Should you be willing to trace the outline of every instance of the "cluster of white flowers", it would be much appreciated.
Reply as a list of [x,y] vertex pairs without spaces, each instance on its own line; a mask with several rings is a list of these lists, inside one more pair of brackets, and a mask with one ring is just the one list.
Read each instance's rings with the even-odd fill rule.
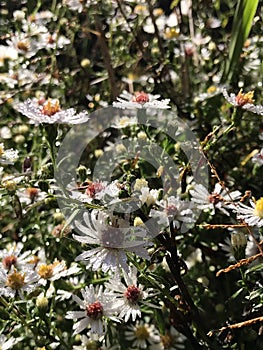
[[31,251],[26,251],[22,253],[24,247],[22,243],[18,242],[8,246],[4,249],[0,251],[1,264],[0,269],[0,295],[3,295],[7,297],[14,297],[18,294],[20,298],[24,299],[24,293],[30,293],[41,285],[46,285],[47,280],[54,281],[67,276],[78,273],[81,270],[74,263],[68,270],[65,262],[56,260],[51,264],[46,264],[43,252],[42,250],[38,256],[33,255]]

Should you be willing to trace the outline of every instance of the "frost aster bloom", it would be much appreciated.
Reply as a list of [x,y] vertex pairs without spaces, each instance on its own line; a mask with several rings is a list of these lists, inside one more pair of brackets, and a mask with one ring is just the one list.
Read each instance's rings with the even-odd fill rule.
[[158,223],[167,228],[172,221],[177,229],[184,223],[185,225],[193,223],[194,221],[193,213],[191,209],[192,206],[190,202],[183,201],[176,197],[172,196],[169,197],[156,202],[160,208],[159,210],[151,209],[150,216],[158,219]]
[[252,162],[257,164],[261,166],[262,164],[263,166],[263,147],[261,150],[252,157]]
[[250,202],[251,206],[248,206],[242,203],[238,203],[238,205],[236,209],[233,210],[237,211],[237,218],[240,219],[244,220],[249,226],[253,226],[262,227],[263,225],[263,197],[262,197],[254,203],[251,199]]
[[261,105],[254,105],[253,94],[254,96],[254,91],[249,91],[248,93],[244,94],[241,89],[237,95],[236,96],[233,92],[229,95],[226,90],[227,89],[223,89],[223,95],[227,101],[231,104],[236,107],[240,107],[249,111],[256,114],[263,115],[263,106]]
[[86,328],[90,328],[90,331],[99,335],[105,334],[106,330],[106,322],[108,318],[114,321],[119,322],[119,320],[116,316],[117,312],[115,305],[116,300],[112,295],[103,291],[103,286],[96,288],[92,285],[90,285],[81,290],[83,300],[77,296],[73,294],[73,300],[77,302],[82,310],[80,311],[70,311],[66,313],[66,318],[71,319],[82,319],[73,326],[74,331],[73,335],[77,334],[81,332]]
[[69,276],[73,274],[77,273],[81,270],[75,265],[74,265],[68,269],[67,268],[65,261],[60,261],[56,260],[51,264],[40,264],[37,268],[37,272],[40,278],[39,284],[40,283],[44,285],[45,285],[47,280],[54,281],[59,279],[63,277]]
[[202,184],[195,184],[194,189],[189,191],[192,197],[191,201],[195,203],[196,207],[202,210],[206,211],[210,211],[213,216],[217,208],[225,214],[225,215],[229,216],[229,214],[225,208],[231,202],[240,198],[241,194],[239,191],[235,191],[229,192],[228,189],[222,187],[221,184],[217,183],[214,189],[211,194]]
[[62,111],[58,99],[50,99],[44,100],[28,99],[24,102],[18,104],[15,108],[21,113],[31,119],[33,123],[37,124],[41,123],[50,124],[58,123],[63,124],[79,124],[87,122],[89,118],[86,111],[81,112],[77,114],[74,108],[70,108]]
[[13,269],[7,273],[2,268],[0,271],[0,295],[3,295],[7,297],[14,297],[17,292],[22,300],[23,298],[23,292],[31,293],[38,285],[37,283],[39,278],[35,271],[29,270],[25,270],[24,272]]
[[22,269],[26,267],[29,268],[28,259],[31,254],[31,251],[27,251],[23,253],[21,253],[21,252],[23,248],[23,243],[19,242],[18,243],[8,245],[5,249],[0,251],[0,256],[2,267],[4,270],[9,271],[13,266],[17,269]]
[[17,160],[18,156],[18,152],[17,150],[9,149],[5,150],[4,144],[2,143],[0,143],[0,164],[11,164],[13,163]]
[[[124,227],[125,221],[118,220],[118,225],[114,224],[112,219],[112,225],[106,223],[108,216],[102,212],[93,211],[90,215],[88,212],[84,213],[84,219],[86,226],[83,225],[77,221],[75,223],[82,235],[73,235],[73,238],[82,243],[94,245],[98,245],[98,247],[85,251],[76,258],[76,261],[83,261],[87,262],[87,268],[91,267],[95,271],[101,268],[104,273],[110,270],[115,271],[121,268],[127,271],[128,267],[126,260],[126,253],[134,253],[144,258],[148,259],[149,257],[147,251],[144,246],[146,244],[145,239],[146,232],[142,229],[136,228],[136,234],[132,235],[131,228]],[[120,228],[121,224],[123,227]]]
[[153,324],[151,325],[141,322],[137,322],[136,325],[128,327],[128,329],[125,333],[126,339],[130,341],[132,341],[133,348],[140,349],[154,349],[154,345],[156,344],[160,344],[160,336],[157,330]]
[[5,350],[12,349],[15,344],[22,340],[22,338],[18,338],[10,337],[8,340],[7,337],[5,335],[1,334],[0,337],[0,348],[1,350]]
[[120,310],[119,317],[124,319],[126,323],[131,317],[134,322],[136,318],[141,316],[140,303],[148,305],[144,300],[150,296],[151,292],[149,289],[145,290],[143,286],[137,282],[137,270],[135,267],[131,267],[128,273],[124,272],[123,271],[124,283],[121,281],[119,277],[114,277],[107,283],[105,283],[105,287],[114,294],[117,298],[117,304]]
[[154,109],[169,109],[170,107],[169,105],[170,99],[157,100],[160,98],[160,95],[156,95],[148,94],[142,91],[140,92],[136,92],[132,94],[126,91],[122,91],[124,92],[117,98],[117,102],[113,102],[113,107],[124,109],[128,108],[147,109],[147,108]]

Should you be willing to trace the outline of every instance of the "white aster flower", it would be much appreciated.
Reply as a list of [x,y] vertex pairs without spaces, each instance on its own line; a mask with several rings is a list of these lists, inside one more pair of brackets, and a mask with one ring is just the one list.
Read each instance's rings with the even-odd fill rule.
[[92,211],[91,213],[85,212],[83,216],[86,226],[75,220],[75,224],[81,234],[82,235],[73,235],[73,238],[82,243],[94,245],[98,245],[98,247],[85,251],[76,258],[76,261],[85,261],[87,264],[87,268],[91,267],[95,271],[101,268],[103,272],[107,272],[109,270],[116,271],[121,268],[127,271],[128,267],[126,253],[134,253],[144,258],[148,259],[149,257],[146,249],[145,248],[146,240],[145,242],[146,232],[142,227],[134,227],[134,233],[131,227],[127,227],[127,222],[118,218],[118,225],[114,221],[115,217],[111,218],[111,224],[107,224],[108,216],[101,211]]
[[148,94],[144,92],[135,92],[133,96],[132,94],[126,91],[122,91],[124,92],[117,98],[117,102],[113,102],[113,107],[124,109],[128,108],[147,109],[147,108],[154,109],[167,109],[171,107],[168,105],[170,101],[170,99],[168,99],[158,100],[160,96],[161,95],[156,95]]
[[125,331],[125,335],[127,340],[131,341],[134,349],[153,349],[152,346],[161,344],[160,343],[160,336],[158,331],[153,324],[150,325],[141,321],[136,323],[136,325],[129,326],[127,331]]
[[88,184],[84,186],[81,185],[80,187],[69,189],[71,191],[70,196],[72,199],[80,201],[84,203],[90,203],[94,200],[97,200],[102,201],[105,203],[109,203],[116,198],[118,198],[118,196],[120,189],[117,181],[114,181],[109,184],[107,181],[96,181],[92,182],[88,182]]
[[27,34],[29,33],[21,32],[15,32],[12,37],[8,40],[7,41],[8,46],[9,45],[10,49],[16,50],[19,54],[27,58],[31,58],[32,57],[42,48],[38,41],[37,36],[40,33],[36,33],[36,36],[33,36],[33,33]]
[[21,338],[17,338],[11,337],[8,339],[5,335],[1,334],[0,337],[0,348],[1,350],[5,350],[12,349],[12,347],[20,341],[23,339]]
[[9,149],[5,150],[4,144],[2,143],[0,143],[0,164],[13,164],[18,158],[18,152],[17,150]]
[[214,189],[211,194],[202,184],[195,184],[194,189],[189,191],[192,197],[191,201],[195,203],[197,208],[202,209],[200,210],[210,211],[213,216],[215,213],[215,209],[219,209],[221,211],[226,215],[229,216],[228,211],[224,208],[227,208],[230,203],[240,198],[242,194],[238,191],[229,192],[227,188],[223,188],[221,184],[217,183]]
[[191,208],[192,206],[190,202],[180,200],[179,198],[172,196],[165,199],[160,200],[155,203],[161,208],[159,210],[151,209],[150,216],[158,219],[158,223],[167,228],[172,221],[177,229],[184,223],[185,225],[193,223],[195,221],[193,215]]
[[260,151],[255,154],[254,155],[252,158],[252,162],[257,164],[261,166],[262,164],[263,166],[263,147]]
[[263,115],[263,106],[261,105],[254,105],[253,94],[254,96],[254,91],[250,91],[246,94],[242,93],[242,88],[236,96],[233,92],[229,96],[228,94],[226,90],[227,89],[223,89],[223,95],[229,103],[236,107],[240,107],[254,113],[261,115]]
[[4,269],[0,269],[0,295],[3,295],[7,297],[14,297],[18,293],[21,299],[23,299],[23,292],[30,293],[38,286],[38,282],[39,278],[36,272],[32,270],[26,269],[22,272],[17,270],[13,268],[7,273]]
[[237,219],[240,219],[245,221],[249,226],[253,226],[262,227],[263,225],[263,197],[262,197],[255,202],[251,200],[250,201],[250,206],[244,204],[239,202],[236,207],[232,208],[237,212]]
[[22,242],[18,242],[18,243],[9,244],[6,248],[0,251],[0,255],[1,263],[3,269],[9,271],[13,266],[17,269],[22,269],[27,266],[27,267],[31,266],[28,263],[28,259],[31,254],[32,254],[31,251],[27,251],[21,254],[21,252],[23,248],[23,244]]
[[119,317],[123,319],[126,323],[131,318],[134,322],[137,317],[141,317],[140,303],[147,305],[147,302],[145,302],[145,299],[153,295],[150,289],[144,290],[143,286],[137,282],[137,269],[131,266],[128,272],[123,271],[124,283],[121,281],[119,276],[114,276],[109,282],[105,283],[105,287],[110,291],[117,297],[116,306],[117,304],[120,310]]
[[40,278],[39,283],[43,285],[46,285],[47,280],[54,281],[60,279],[60,278],[69,276],[77,273],[81,270],[80,269],[76,264],[72,264],[71,268],[67,268],[65,261],[60,261],[56,260],[51,264],[46,264],[40,263],[36,268],[36,270]]
[[[88,336],[84,335],[81,335],[81,345],[73,346],[73,350],[81,350],[94,349],[99,349],[99,341],[100,337],[96,334],[88,332]],[[102,339],[100,340],[103,340],[103,337],[101,337]]]
[[161,349],[164,350],[172,350],[185,349],[185,347],[184,343],[186,339],[186,337],[177,331],[174,327],[169,327],[171,328],[164,333],[166,334],[162,334],[160,335],[161,341]]
[[87,122],[89,118],[88,113],[84,111],[77,114],[74,108],[70,108],[66,110],[61,110],[59,102],[57,99],[49,99],[44,101],[35,99],[27,99],[26,101],[18,104],[15,107],[19,112],[31,119],[33,123],[37,124],[41,123],[52,124],[56,123],[65,124],[79,124]]
[[143,187],[141,190],[141,195],[140,193],[139,198],[142,204],[146,203],[147,206],[150,206],[156,203],[157,200],[159,195],[159,191],[155,189],[151,189],[151,190],[147,187]]
[[77,334],[81,332],[86,328],[90,328],[90,331],[99,335],[104,335],[106,332],[106,321],[110,319],[119,323],[119,319],[115,316],[117,315],[117,310],[115,304],[116,301],[110,293],[104,292],[102,286],[97,287],[97,288],[92,285],[90,285],[81,290],[83,300],[75,295],[72,296],[74,301],[78,303],[80,307],[83,311],[70,311],[66,313],[66,318],[71,319],[82,319],[73,326],[74,331],[73,335]]
[[84,9],[86,7],[88,7],[92,5],[93,4],[97,5],[97,1],[95,0],[63,0],[64,4],[68,6],[71,10],[76,11],[78,11],[80,14]]
[[21,203],[25,203],[27,205],[40,201],[47,197],[47,193],[40,190],[39,188],[35,187],[29,187],[25,189],[19,189],[17,192],[17,194]]
[[18,57],[18,53],[16,49],[8,46],[2,45],[0,45],[0,67],[4,66],[4,61],[9,59],[12,60],[16,60]]

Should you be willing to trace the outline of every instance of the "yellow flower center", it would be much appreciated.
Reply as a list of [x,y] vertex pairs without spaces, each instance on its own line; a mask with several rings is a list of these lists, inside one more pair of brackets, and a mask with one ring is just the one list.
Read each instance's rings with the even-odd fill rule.
[[38,274],[39,274],[41,278],[47,279],[52,277],[53,273],[53,268],[54,268],[53,264],[45,265],[47,264],[43,264],[39,266],[38,270]]
[[167,28],[165,32],[165,35],[166,39],[170,39],[177,38],[179,36],[180,32],[177,28]]
[[207,93],[211,94],[216,92],[217,91],[217,87],[213,85],[211,86],[207,89]]
[[141,340],[145,340],[149,338],[149,333],[148,329],[144,326],[140,326],[136,327],[135,335],[137,339]]
[[5,152],[4,150],[4,146],[3,143],[0,143],[0,157],[2,157]]
[[29,50],[30,46],[29,42],[27,41],[20,41],[17,43],[17,47],[19,50],[27,52]]
[[263,219],[263,197],[260,198],[260,199],[256,201],[256,205],[254,211],[254,215],[255,215]]
[[242,107],[243,106],[246,104],[253,104],[254,102],[253,98],[254,94],[254,91],[249,91],[248,93],[244,94],[243,95],[242,90],[241,88],[237,96],[236,97],[236,101],[238,105]]
[[24,279],[25,281],[25,274],[26,273],[22,274],[19,272],[15,271],[9,275],[8,276],[6,283],[7,286],[15,290],[17,290],[24,286],[25,284]]
[[55,114],[60,111],[60,107],[59,100],[56,99],[54,100],[49,99],[43,104],[41,113],[45,115],[51,116]]
[[173,338],[170,334],[167,333],[164,335],[159,336],[161,337],[161,342],[164,347],[164,349],[169,349],[173,344],[174,339]]

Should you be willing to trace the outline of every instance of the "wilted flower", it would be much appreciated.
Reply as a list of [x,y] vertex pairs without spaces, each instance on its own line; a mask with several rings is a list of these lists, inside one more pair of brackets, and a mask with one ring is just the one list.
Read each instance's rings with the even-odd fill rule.
[[86,111],[81,112],[77,115],[75,109],[71,108],[64,110],[61,109],[59,101],[56,99],[40,100],[32,99],[34,100],[29,99],[24,102],[18,104],[15,107],[18,111],[32,120],[35,124],[44,123],[51,124],[55,123],[66,124],[79,124],[87,122],[89,118]]
[[117,102],[113,102],[113,107],[124,109],[129,108],[145,109],[149,108],[154,109],[167,109],[171,107],[168,105],[170,101],[170,99],[168,99],[158,100],[160,96],[161,95],[156,95],[148,94],[142,91],[140,92],[136,92],[132,95],[133,94],[126,92],[128,91],[123,91],[123,93],[117,98]]
[[237,95],[233,94],[232,92],[229,96],[228,94],[226,90],[227,89],[223,89],[223,94],[227,101],[231,104],[236,107],[240,107],[254,113],[261,115],[263,115],[263,106],[261,105],[254,105],[253,94],[254,96],[254,91],[249,91],[248,93],[244,94],[241,89]]
[[112,295],[107,292],[103,291],[103,287],[100,285],[97,289],[92,285],[90,285],[81,290],[83,300],[76,295],[72,295],[74,301],[78,303],[80,307],[84,311],[70,311],[66,313],[66,318],[71,319],[82,319],[73,326],[74,332],[73,334],[77,334],[81,332],[86,328],[90,328],[91,332],[96,334],[101,335],[105,334],[106,330],[106,323],[108,319],[119,322],[119,320],[116,316],[117,312],[115,302],[116,304],[116,299]]

